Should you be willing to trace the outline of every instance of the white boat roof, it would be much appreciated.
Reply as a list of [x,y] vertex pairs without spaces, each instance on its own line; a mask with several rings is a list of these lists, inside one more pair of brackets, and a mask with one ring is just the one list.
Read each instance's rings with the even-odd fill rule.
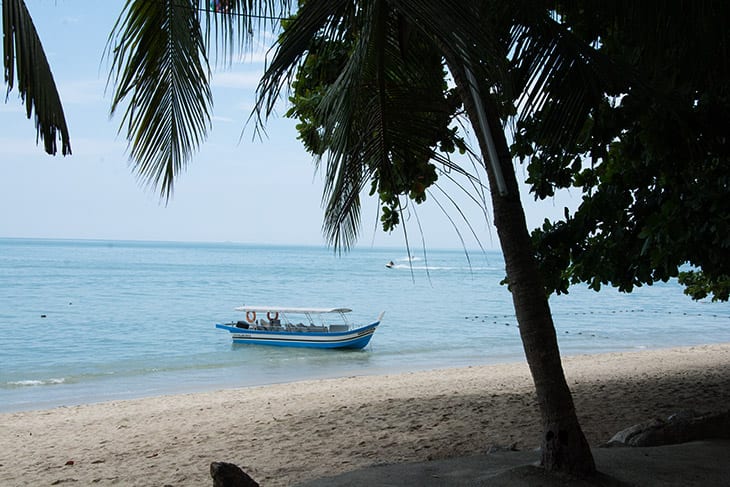
[[235,307],[235,311],[264,313],[273,312],[300,314],[305,314],[310,313],[314,314],[337,313],[348,313],[352,311],[352,309],[346,308],[310,308],[288,307],[266,306],[245,306]]

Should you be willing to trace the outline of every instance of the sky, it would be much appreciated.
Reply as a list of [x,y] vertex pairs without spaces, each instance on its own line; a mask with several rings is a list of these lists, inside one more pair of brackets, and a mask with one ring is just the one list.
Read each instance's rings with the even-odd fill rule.
[[[70,131],[73,156],[48,156],[37,142],[33,120],[28,120],[16,89],[12,91],[0,106],[0,237],[205,242],[235,242],[257,244],[326,246],[322,231],[323,212],[322,204],[323,176],[315,170],[313,160],[296,138],[295,121],[282,117],[271,118],[266,125],[267,137],[256,140],[251,126],[246,126],[253,104],[255,88],[265,65],[265,55],[274,37],[264,35],[256,52],[233,60],[229,65],[215,66],[211,81],[214,100],[212,130],[184,173],[176,179],[174,196],[166,203],[138,180],[129,163],[126,139],[119,131],[121,112],[110,119],[111,92],[106,85],[110,64],[103,56],[109,34],[122,9],[123,1],[26,0],[50,63],[62,99]],[[436,202],[449,208],[449,200],[436,192],[407,216],[405,227],[411,247],[489,249],[499,248],[489,208],[486,214],[470,198],[440,179],[470,223],[471,229],[452,206],[448,213],[456,222],[457,232]],[[387,235],[378,226],[378,206],[375,198],[363,195],[362,225],[356,247],[406,247],[402,227]],[[560,217],[565,206],[576,208],[580,194],[564,193],[544,202],[535,202],[523,186],[522,195],[529,228],[539,226],[545,217]],[[525,179],[525,167],[517,164],[518,179]],[[287,107],[284,99],[278,114],[283,114]]]

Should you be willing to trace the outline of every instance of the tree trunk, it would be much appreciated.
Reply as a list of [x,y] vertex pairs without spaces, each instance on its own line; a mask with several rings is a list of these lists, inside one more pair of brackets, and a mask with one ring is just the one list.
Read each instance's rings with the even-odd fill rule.
[[524,350],[535,386],[543,427],[541,463],[546,470],[564,472],[582,476],[593,475],[596,470],[592,454],[578,421],[570,391],[564,376],[557,339],[545,289],[539,274],[521,202],[516,178],[504,132],[495,108],[491,99],[482,99],[489,131],[493,139],[504,182],[504,195],[499,192],[493,168],[487,162],[489,151],[479,123],[480,118],[473,98],[467,94],[465,71],[449,66],[464,101],[467,114],[475,130],[488,174],[496,228],[505,260],[507,279],[512,296]]

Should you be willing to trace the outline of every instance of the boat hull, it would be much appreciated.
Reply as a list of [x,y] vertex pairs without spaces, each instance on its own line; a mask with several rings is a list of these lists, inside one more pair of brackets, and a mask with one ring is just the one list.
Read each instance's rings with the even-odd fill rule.
[[233,326],[221,324],[216,324],[216,328],[223,329],[230,332],[234,343],[241,344],[252,344],[285,347],[334,349],[363,349],[368,343],[380,322],[376,322],[366,326],[342,332],[289,331],[271,331],[244,329]]

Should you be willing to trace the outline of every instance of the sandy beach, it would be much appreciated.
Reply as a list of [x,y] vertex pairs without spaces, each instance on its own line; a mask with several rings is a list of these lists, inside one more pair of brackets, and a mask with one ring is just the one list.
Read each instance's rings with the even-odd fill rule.
[[[390,375],[354,377],[93,404],[47,410],[0,414],[0,486],[46,485],[212,485],[208,467],[213,460],[237,463],[263,486],[291,485],[372,465],[433,460],[483,453],[491,446],[512,446],[523,451],[538,447],[540,424],[531,381],[525,362]],[[591,445],[604,443],[617,431],[645,420],[688,409],[704,412],[727,410],[730,403],[730,344],[715,344],[672,349],[564,357],[564,366],[584,430]]]

